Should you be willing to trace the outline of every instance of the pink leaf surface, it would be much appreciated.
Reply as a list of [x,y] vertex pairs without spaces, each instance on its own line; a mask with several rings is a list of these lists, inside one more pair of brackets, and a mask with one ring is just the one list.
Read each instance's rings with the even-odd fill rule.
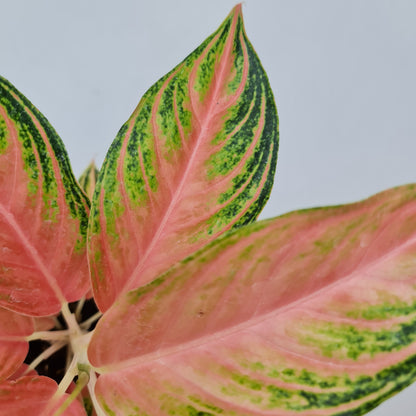
[[21,366],[27,354],[29,347],[28,343],[25,338],[33,333],[34,329],[34,323],[32,318],[20,315],[0,307],[0,381],[7,378],[18,370]]
[[[25,376],[17,380],[7,381],[0,383],[0,416],[53,416],[55,412],[69,395],[64,395],[58,400],[54,400],[54,395],[57,389],[57,383],[49,378],[41,376]],[[86,413],[79,401],[74,401],[60,416],[86,416]]]
[[148,90],[129,120],[121,129],[111,147],[99,175],[96,192],[93,198],[89,229],[89,252],[94,296],[100,309],[105,312],[121,293],[148,283],[175,263],[229,230],[254,221],[268,198],[274,175],[277,154],[278,122],[273,96],[265,73],[244,31],[240,5],[237,5],[218,30],[180,64]]
[[100,374],[95,391],[103,407],[110,414],[121,416],[136,414],[159,416],[168,414],[182,416],[201,414],[208,415],[361,415],[416,379],[416,185],[410,185],[392,189],[355,204],[293,212],[278,218],[246,226],[212,243],[174,267],[150,284],[125,294],[106,313],[95,329],[88,352],[91,362]]
[[33,318],[35,329],[34,327],[34,331],[46,331],[50,330],[56,326],[56,320],[55,322],[56,316],[47,316],[45,317],[37,317]]
[[73,176],[66,152],[60,139],[48,122],[31,103],[6,80],[0,77],[0,305],[20,313],[36,316],[53,314],[59,311],[62,302],[78,300],[89,287],[89,278],[85,246],[88,217],[88,199],[82,192]]
[[30,369],[29,370],[29,365],[23,363],[12,375],[7,378],[7,381],[12,381],[12,380],[16,381],[19,379],[24,376],[37,376],[38,374],[36,370]]

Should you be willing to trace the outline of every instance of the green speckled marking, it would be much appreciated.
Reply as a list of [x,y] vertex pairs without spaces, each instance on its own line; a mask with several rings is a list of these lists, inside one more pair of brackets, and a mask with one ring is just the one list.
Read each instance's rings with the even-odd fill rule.
[[231,20],[227,19],[217,32],[207,39],[201,46],[206,47],[213,38],[218,34],[218,38],[212,47],[205,55],[198,67],[196,81],[194,85],[194,90],[200,94],[198,94],[201,102],[205,100],[212,84],[213,78],[216,72],[218,61],[218,57],[222,55],[228,38],[231,25]]
[[175,117],[174,95],[177,83],[171,82],[164,91],[162,95],[157,118],[157,123],[162,135],[162,142],[166,155],[165,162],[169,164],[175,164],[174,156],[181,147],[181,140],[177,123]]
[[[209,335],[202,341],[211,348],[210,354],[204,354],[205,349],[186,348],[183,361],[179,358],[177,368],[174,355],[169,364],[178,374],[183,366],[187,369],[185,383],[178,385],[187,386],[190,381],[207,393],[199,401],[191,400],[181,392],[160,400],[165,405],[162,414],[186,415],[192,412],[207,412],[217,416],[224,402],[230,405],[223,410],[227,416],[233,413],[228,409],[235,405],[240,416],[251,405],[252,414],[279,414],[284,411],[302,414],[362,415],[388,397],[416,380],[416,356],[412,356],[399,363],[374,373],[355,359],[362,358],[362,364],[372,363],[372,369],[389,365],[388,352],[403,349],[415,342],[416,330],[416,318],[411,303],[396,302],[390,305],[384,304],[373,306],[368,316],[388,318],[398,316],[408,322],[384,322],[384,329],[366,322],[358,322],[356,327],[334,318],[332,323],[319,322],[315,324],[314,319],[324,319],[325,313],[314,315],[305,313],[300,320],[286,327],[288,336],[299,334],[300,343],[312,347],[302,356],[297,360],[295,355],[287,354],[280,348],[273,354],[274,331],[266,332],[264,347],[264,363],[262,359],[263,347],[256,348],[257,342],[237,345],[238,332],[232,333],[231,342],[219,332],[212,339]],[[223,284],[233,273],[236,265],[240,264],[240,270],[246,270],[238,258],[255,256],[256,248],[261,253],[262,240],[252,235],[275,222],[287,220],[288,215],[279,219],[257,223],[239,229],[222,237],[195,253],[152,283],[129,294],[131,302],[146,306],[139,313],[145,316],[149,311],[156,318],[168,310],[163,297],[167,293],[178,293],[175,288],[185,289],[191,294],[193,287],[184,279],[193,279],[205,264],[210,264],[210,277],[203,281],[204,288],[221,287],[230,287],[241,296],[240,287]],[[291,227],[287,225],[272,227],[263,234],[264,243],[273,251],[274,236],[281,236],[281,231],[304,224],[302,220],[309,220],[307,231],[313,228],[327,214],[335,216],[350,211],[352,218],[355,210],[361,213],[362,203],[352,206],[303,211],[291,214]],[[339,227],[332,227],[337,221],[331,221],[330,227],[325,229],[323,238],[317,241],[331,241],[338,232],[348,242],[350,235],[346,230],[343,223],[338,223]],[[384,198],[397,201],[388,208],[386,222],[396,214],[395,209],[404,205],[404,200],[398,201],[404,195],[400,191],[395,194],[384,194]],[[316,233],[309,233],[311,252],[319,252],[320,248],[315,245]],[[163,285],[151,299],[141,299],[142,294],[149,293]],[[361,217],[349,230],[366,227]],[[223,255],[223,268],[212,262],[216,257]],[[369,212],[373,212],[375,198],[366,202]],[[331,361],[317,355],[320,351],[331,355]],[[192,378],[192,361],[204,366],[195,365],[196,378]],[[229,308],[236,315],[246,307],[244,303],[240,309]],[[249,244],[245,245],[241,239],[250,234]],[[232,258],[225,250],[230,247],[235,250]],[[202,369],[208,369],[206,387],[204,383],[204,373]],[[202,291],[197,293],[198,300],[208,295]],[[264,312],[256,305],[257,319]],[[311,362],[311,368],[303,368],[303,362]],[[260,337],[263,331],[255,331],[255,322],[253,333]],[[304,235],[305,228],[300,228],[300,235]],[[359,319],[366,312],[359,310]],[[212,408],[205,403],[212,399]],[[341,406],[350,410],[340,412]],[[281,241],[285,244],[288,240],[283,237]],[[216,339],[221,347],[216,348]],[[223,282],[216,287],[217,280]],[[164,368],[160,373],[163,380]],[[144,331],[143,340],[148,335]],[[270,299],[258,297],[263,301]],[[370,331],[368,327],[378,328]],[[240,249],[239,242],[245,247]],[[253,309],[243,311],[250,313]],[[406,209],[407,214],[413,211]],[[229,266],[230,275],[226,270]]]
[[316,373],[309,371],[305,369],[298,370],[292,369],[284,369],[280,371],[275,369],[270,369],[266,374],[270,377],[279,379],[287,383],[298,383],[305,386],[314,387],[318,387],[324,389],[329,389],[338,386],[350,384],[350,380],[339,377],[334,376],[330,377],[323,377]]
[[[60,213],[58,190],[55,175],[52,164],[52,156],[58,163],[60,172],[65,191],[63,196],[72,218],[79,220],[79,238],[75,245],[75,251],[84,250],[87,230],[89,201],[81,191],[71,169],[66,151],[60,138],[44,116],[34,107],[32,103],[4,78],[0,77],[0,104],[13,121],[19,135],[18,139],[21,145],[24,168],[27,173],[29,181],[27,186],[29,195],[35,195],[38,189],[40,176],[42,179],[42,197],[44,205],[44,220],[56,222]],[[50,155],[40,132],[31,118],[30,113],[34,115],[46,135],[53,150],[54,154]]]
[[78,180],[79,183],[81,187],[87,195],[91,198],[93,194],[97,180],[98,175],[99,171],[96,167],[94,162],[91,162],[89,166],[83,172]]
[[215,416],[215,414],[208,412],[203,411],[199,411],[193,407],[191,406],[186,406],[184,409],[185,413],[183,413],[184,415],[193,416]]
[[[93,198],[89,229],[93,285],[98,288],[95,294],[102,309],[108,307],[118,294],[105,294],[107,306],[100,302],[101,283],[103,292],[107,289],[108,269],[114,264],[111,287],[123,288],[126,279],[136,282],[147,261],[128,253],[126,262],[116,260],[125,247],[135,243],[145,259],[155,259],[157,248],[174,235],[178,242],[172,253],[172,264],[160,264],[167,268],[193,251],[230,229],[239,227],[255,220],[268,199],[274,178],[278,147],[278,120],[276,108],[267,77],[253,48],[245,35],[241,15],[232,13],[214,34],[209,37],[180,64],[157,82],[146,92],[129,120],[124,124],[110,148],[99,174],[96,193]],[[150,225],[146,230],[125,229],[127,224],[143,224]],[[197,210],[192,205],[187,190],[195,188]],[[102,257],[94,255],[95,250],[103,250]],[[119,264],[130,263],[121,271]],[[191,211],[186,215],[188,204]],[[155,236],[152,241],[147,234]],[[156,275],[164,272],[158,269]]]
[[101,401],[100,404],[103,409],[108,416],[116,416],[116,414],[108,405],[108,404],[103,401]]
[[[234,69],[233,78],[229,82],[227,86],[227,93],[231,95],[237,91],[239,86],[243,79],[244,57],[244,51],[242,46],[240,37],[237,34],[244,33],[243,21],[240,18],[237,23],[237,30],[236,28],[237,35],[234,42],[233,48],[234,64]],[[249,43],[246,37],[245,41]],[[250,43],[249,47],[252,48]]]
[[214,404],[207,403],[199,398],[194,396],[189,396],[188,399],[200,407],[206,408],[209,411],[214,412],[214,414],[219,414],[223,413],[223,409],[213,405]]
[[335,357],[340,358],[348,358],[356,360],[363,355],[369,355],[372,357],[377,354],[386,352],[397,351],[413,343],[416,339],[416,318],[408,323],[404,323],[397,325],[390,329],[373,331],[344,324],[322,323],[316,323],[304,328],[304,333],[299,334],[299,340],[302,344],[317,348],[321,351],[322,355],[329,358]]
[[408,315],[416,312],[416,302],[412,304],[405,303],[405,302],[398,301],[393,304],[385,302],[385,303],[377,305],[357,305],[355,309],[347,312],[346,316],[356,319],[375,320],[385,320],[391,318]]
[[[265,122],[262,133],[252,157],[246,163],[245,169],[233,179],[233,187],[221,195],[218,201],[219,205],[231,199],[245,184],[244,191],[226,207],[215,215],[208,223],[207,234],[211,235],[230,221],[239,212],[243,209],[246,201],[252,199],[255,193],[259,188],[263,173],[266,167],[270,167],[266,181],[257,200],[235,226],[236,227],[252,222],[256,217],[267,200],[272,186],[277,158],[278,142],[278,120],[273,96],[266,76],[258,58],[248,40],[245,38],[250,62],[248,80],[242,95],[236,106],[229,110],[234,114],[227,120],[223,134],[223,139],[230,134],[244,117],[248,114],[249,116],[244,124],[219,151],[210,158],[208,164],[208,177],[212,179],[218,176],[224,176],[230,173],[247,150],[258,125],[260,117],[264,116]],[[262,101],[265,100],[265,113],[261,115]],[[222,142],[221,136],[217,136],[215,142]],[[271,147],[270,143],[277,143]],[[235,43],[241,48],[240,43]]]
[[335,246],[335,242],[333,240],[325,241],[318,241],[320,240],[314,242],[315,247],[317,247],[320,253],[320,254],[324,255],[328,254],[332,251]]
[[261,390],[262,386],[262,384],[258,381],[253,379],[246,375],[242,375],[234,374],[232,376],[233,381],[234,381],[243,386],[249,389],[254,390]]
[[[33,195],[37,192],[39,184],[39,175],[42,175],[43,182],[43,192],[42,196],[45,207],[45,220],[56,221],[59,214],[59,208],[55,206],[51,206],[49,202],[56,201],[58,194],[51,159],[47,152],[46,146],[40,134],[26,110],[24,104],[16,100],[10,92],[17,93],[14,88],[7,84],[3,85],[0,78],[0,104],[13,119],[14,125],[19,135],[18,139],[22,147],[22,155],[24,162],[24,168],[28,175],[29,181],[29,192]],[[35,150],[39,155],[40,167],[34,152]]]
[[[305,389],[280,387],[273,384],[264,384],[260,381],[246,375],[233,374],[231,378],[235,383],[222,388],[222,394],[233,397],[244,396],[245,400],[251,398],[251,402],[262,404],[259,394],[268,393],[267,409],[280,409],[301,412],[311,410],[334,408],[334,416],[338,406],[350,403],[353,410],[338,414],[344,416],[348,414],[355,415],[361,415],[365,413],[364,409],[369,409],[374,407],[381,401],[408,385],[416,379],[416,355],[399,364],[383,370],[371,377],[364,375],[353,378],[346,374],[337,376],[322,377],[305,369],[296,369],[288,368],[278,371],[268,371],[268,375],[286,383],[305,386]],[[363,405],[354,409],[354,402],[379,393],[378,399],[368,401]],[[264,365],[257,362],[248,366],[261,370],[266,370]],[[322,388],[321,392],[313,391],[309,388]]]
[[8,139],[8,132],[7,130],[5,121],[1,118],[0,119],[0,155],[6,151],[8,147],[9,144]]
[[[121,203],[122,199],[119,189],[120,184],[119,183],[116,176],[106,174],[107,169],[116,169],[117,165],[117,156],[120,151],[122,143],[120,136],[122,136],[126,130],[128,126],[123,126],[117,136],[116,140],[114,140],[110,148],[112,157],[107,157],[104,162],[100,172],[104,172],[104,175],[99,174],[97,181],[94,198],[99,198],[101,190],[105,183],[104,210],[103,214],[108,219],[106,233],[108,235],[110,244],[114,244],[115,245],[119,237],[115,222],[116,216],[121,216],[125,210],[125,206]],[[90,218],[89,226],[93,233],[97,233],[102,229],[99,220],[99,204],[92,204]],[[102,258],[101,254],[94,252],[94,260],[98,260]]]

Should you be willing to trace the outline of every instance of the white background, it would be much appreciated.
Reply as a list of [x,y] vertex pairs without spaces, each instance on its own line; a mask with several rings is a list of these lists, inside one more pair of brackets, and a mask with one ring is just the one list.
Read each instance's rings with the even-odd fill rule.
[[[262,217],[270,217],[297,208],[351,202],[393,186],[416,181],[415,163],[416,143],[415,103],[416,91],[416,3],[412,0],[246,0],[243,9],[247,32],[267,71],[279,111],[281,140],[275,187]],[[179,62],[216,29],[235,4],[235,0],[154,0],[150,1],[58,0],[0,0],[0,72],[28,97],[46,116],[64,140],[77,177],[93,157],[100,165],[107,149],[121,125],[129,116],[147,88]],[[415,387],[411,387],[372,412],[371,416],[413,416],[416,408]]]

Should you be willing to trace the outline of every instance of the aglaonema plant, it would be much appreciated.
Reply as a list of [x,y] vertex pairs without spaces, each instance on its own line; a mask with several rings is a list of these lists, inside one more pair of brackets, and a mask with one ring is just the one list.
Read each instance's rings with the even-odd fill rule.
[[74,178],[61,140],[42,114],[6,80],[0,77],[0,415],[78,416],[93,415],[139,416],[362,415],[416,379],[416,185],[393,188],[355,204],[297,211],[269,220],[255,222],[270,193],[277,159],[278,121],[274,100],[264,71],[244,31],[240,5],[236,6],[216,32],[147,91],[111,146],[98,176],[95,166],[90,166],[77,183]]

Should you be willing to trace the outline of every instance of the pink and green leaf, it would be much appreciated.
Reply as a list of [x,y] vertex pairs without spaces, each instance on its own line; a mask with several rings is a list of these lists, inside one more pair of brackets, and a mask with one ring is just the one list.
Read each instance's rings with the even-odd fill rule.
[[92,199],[92,198],[95,188],[99,171],[96,166],[94,161],[93,160],[90,164],[84,171],[81,175],[78,181],[81,187],[90,199]]
[[32,317],[23,316],[0,307],[0,381],[7,378],[16,372],[21,366],[28,352],[29,346],[26,337],[32,334],[34,330],[34,321]]
[[59,311],[62,302],[78,300],[88,289],[89,282],[85,243],[89,208],[87,199],[79,187],[72,173],[66,152],[60,139],[43,115],[17,90],[6,80],[0,77],[0,305],[11,310],[34,316],[55,314]]
[[[54,396],[58,387],[55,381],[47,377],[39,376],[26,376],[15,380],[0,382],[0,416],[54,416],[56,412],[68,396],[66,394],[56,399]],[[80,402],[75,401],[59,416],[87,416]]]
[[147,91],[129,120],[120,130],[107,155],[99,175],[96,192],[93,198],[89,229],[89,253],[94,295],[100,310],[106,311],[121,293],[148,283],[175,263],[226,232],[255,220],[268,198],[274,176],[278,144],[278,121],[273,96],[265,73],[244,31],[240,5],[238,4],[219,28],[180,64]]
[[217,240],[175,266],[152,283],[123,295],[106,313],[95,329],[89,349],[89,359],[100,374],[96,389],[101,404],[108,414],[175,415],[276,415],[362,415],[388,397],[416,380],[416,184],[387,190],[357,204],[300,211],[246,226]]

